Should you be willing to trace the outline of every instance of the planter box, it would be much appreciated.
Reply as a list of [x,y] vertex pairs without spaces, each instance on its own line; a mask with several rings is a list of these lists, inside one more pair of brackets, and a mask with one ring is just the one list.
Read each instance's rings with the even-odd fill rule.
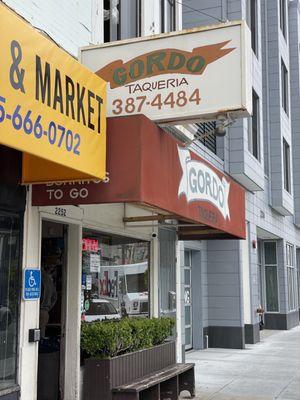
[[91,358],[85,360],[84,376],[83,383],[83,400],[112,400],[111,389],[118,386],[132,381],[146,375],[162,369],[176,363],[176,353],[175,342],[171,341],[158,346],[119,356],[109,359],[100,360]]

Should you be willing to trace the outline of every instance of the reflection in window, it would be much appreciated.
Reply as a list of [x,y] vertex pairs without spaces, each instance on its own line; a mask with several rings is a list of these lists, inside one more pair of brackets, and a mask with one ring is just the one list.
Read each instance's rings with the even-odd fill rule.
[[289,244],[286,244],[286,262],[287,272],[288,294],[288,307],[289,311],[295,310],[297,307],[297,271],[294,260],[294,249],[293,245]]
[[120,40],[120,26],[119,19],[120,21],[119,12],[119,6],[118,2],[111,0],[104,0],[104,42],[108,42],[113,41]]
[[149,310],[149,242],[139,241],[134,239],[111,235],[107,235],[93,232],[86,230],[83,235],[82,254],[82,288],[81,303],[82,319],[87,321],[120,318],[123,316],[135,317],[133,316],[148,316]]
[[246,16],[247,24],[251,31],[251,40],[252,48],[253,52],[257,55],[258,51],[258,17],[257,0],[247,0],[247,5]]
[[266,296],[266,305],[267,311],[272,312],[278,312],[279,310],[278,288],[277,269],[277,249],[276,242],[264,242],[264,250],[265,272]]
[[166,33],[168,32],[175,31],[176,29],[176,4],[175,0],[161,0],[161,29],[162,33]]
[[281,58],[281,103],[284,110],[287,115],[289,115],[289,98],[288,79],[288,72],[286,67],[285,64]]
[[279,4],[280,20],[280,26],[283,36],[286,38],[287,29],[286,24],[286,0],[279,0]]
[[267,311],[274,312],[278,311],[278,293],[277,272],[277,267],[273,266],[266,266],[265,268],[266,282],[266,297]]
[[253,114],[251,118],[249,118],[248,131],[248,149],[259,162],[260,160],[260,126],[259,121],[260,117],[259,106],[259,98],[255,91],[253,89],[252,91],[252,100]]
[[18,336],[18,318],[19,290],[19,272],[21,260],[20,253],[20,220],[18,216],[13,216],[0,214],[0,390],[10,387],[16,383],[17,350]]
[[283,169],[284,177],[283,176],[284,183],[284,188],[287,192],[291,193],[291,183],[290,160],[290,147],[286,141],[287,140],[283,139]]
[[276,242],[264,242],[265,256],[265,264],[271,264],[276,265],[277,263],[276,244]]

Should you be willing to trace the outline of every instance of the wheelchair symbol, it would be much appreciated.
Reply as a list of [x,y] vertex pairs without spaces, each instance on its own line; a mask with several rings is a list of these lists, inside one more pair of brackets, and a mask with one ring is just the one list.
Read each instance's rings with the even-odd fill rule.
[[31,288],[35,286],[36,286],[36,281],[33,275],[33,274],[32,270],[30,273],[30,276],[28,280],[29,284],[29,288],[30,286]]

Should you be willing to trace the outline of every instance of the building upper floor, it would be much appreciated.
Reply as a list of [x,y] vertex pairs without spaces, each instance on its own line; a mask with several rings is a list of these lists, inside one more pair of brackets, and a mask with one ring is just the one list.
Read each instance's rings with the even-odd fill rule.
[[299,0],[288,1],[284,0],[265,1],[257,0],[152,0],[93,0],[80,1],[67,0],[62,3],[57,1],[5,0],[4,2],[33,25],[47,34],[63,48],[77,58],[79,47],[113,41],[212,24],[216,24],[229,20],[245,19],[251,31],[252,47],[251,51],[253,114],[252,118],[233,121],[225,137],[216,137],[214,122],[198,125],[197,140],[193,145],[194,150],[204,156],[219,168],[223,169],[250,191],[264,191],[266,203],[281,215],[294,215],[296,224],[300,225],[300,163],[297,149],[300,144],[300,122],[297,111],[300,104],[300,90],[299,33],[300,21]]
[[225,170],[251,192],[264,191],[266,203],[282,216],[293,215],[295,222],[299,226],[300,210],[300,175],[300,167],[298,158],[299,124],[298,110],[300,97],[299,72],[299,1],[276,0],[272,1],[250,0],[237,0],[233,1],[223,0],[183,0],[183,28],[190,28],[201,25],[209,25],[228,20],[245,19],[251,32],[251,46],[253,117],[236,121],[231,126],[223,139],[217,138],[214,151],[223,161]]

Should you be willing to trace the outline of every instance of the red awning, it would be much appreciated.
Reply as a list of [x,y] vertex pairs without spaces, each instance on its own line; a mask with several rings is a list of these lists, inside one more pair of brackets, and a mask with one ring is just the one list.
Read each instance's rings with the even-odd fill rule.
[[245,190],[228,176],[191,151],[187,149],[144,116],[138,116],[114,118],[108,119],[107,168],[109,179],[108,183],[86,183],[37,185],[33,186],[33,205],[37,206],[118,203],[132,203],[141,205],[154,210],[161,216],[162,220],[168,216],[180,221],[178,230],[179,238],[187,240],[196,239],[221,238],[245,238]]

